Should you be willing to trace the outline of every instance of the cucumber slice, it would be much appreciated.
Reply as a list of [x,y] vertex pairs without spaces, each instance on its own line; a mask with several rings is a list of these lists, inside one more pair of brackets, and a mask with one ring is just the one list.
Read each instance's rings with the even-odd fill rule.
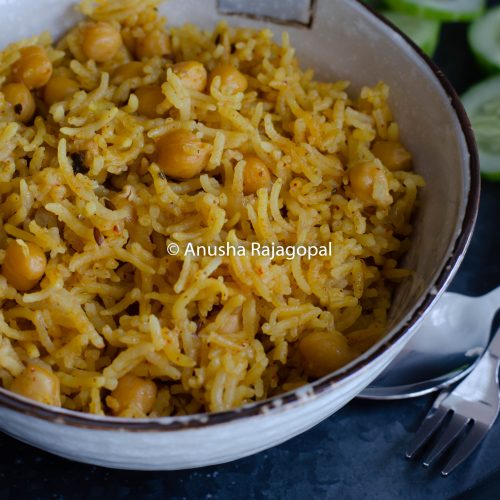
[[471,121],[479,149],[480,157],[480,166],[482,175],[491,180],[500,180],[500,76],[495,76],[484,81],[476,85],[467,91],[462,97],[462,101]]
[[486,0],[385,0],[386,3],[395,10],[414,15],[420,15],[427,18],[445,21],[466,21],[474,19],[480,16],[484,11]]
[[440,31],[440,21],[434,20],[426,19],[392,11],[383,11],[382,14],[386,17],[410,38],[428,55],[432,56],[438,44]]
[[500,72],[500,7],[497,7],[487,12],[484,16],[477,20],[470,26],[468,34],[469,42],[470,46],[478,61],[485,70],[489,72]]

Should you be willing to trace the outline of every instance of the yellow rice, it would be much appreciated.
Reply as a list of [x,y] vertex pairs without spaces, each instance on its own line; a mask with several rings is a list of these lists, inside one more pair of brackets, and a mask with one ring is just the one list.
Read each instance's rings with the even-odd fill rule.
[[[45,46],[56,73],[76,79],[82,89],[68,100],[41,111],[28,127],[14,120],[0,91],[0,264],[11,238],[37,243],[48,255],[47,271],[38,288],[21,294],[0,274],[0,381],[7,389],[29,362],[38,361],[50,366],[60,380],[63,407],[98,414],[109,414],[106,398],[128,372],[156,381],[159,393],[149,417],[231,409],[307,383],[296,343],[312,330],[335,330],[346,337],[354,358],[384,335],[393,284],[410,273],[396,264],[408,247],[411,215],[422,179],[410,171],[386,172],[393,202],[387,207],[369,211],[349,192],[347,169],[360,161],[374,159],[370,149],[374,139],[399,140],[399,131],[388,106],[388,88],[383,82],[363,89],[357,98],[347,95],[348,82],[316,82],[312,70],[302,71],[286,34],[276,43],[270,30],[256,31],[219,24],[212,33],[191,26],[171,27],[156,12],[157,0],[84,1],[79,8],[88,17],[121,27],[123,39],[153,30],[167,30],[171,40],[172,56],[144,61],[145,74],[114,86],[109,75],[132,56],[124,48],[111,62],[100,64],[85,60],[78,45],[78,26],[54,45],[48,33],[10,45],[0,55],[0,85],[6,82],[21,47],[35,43]],[[181,182],[164,177],[154,159],[155,141],[166,132],[181,127],[192,131],[212,148],[208,169],[197,178]],[[324,245],[332,242],[333,255],[290,259],[259,256],[169,256],[166,245],[176,243],[184,250],[189,242],[198,245],[270,243],[285,245]],[[182,60],[200,60],[209,71],[220,61],[230,62],[248,76],[248,91],[229,97],[213,86],[206,94],[186,89],[170,67]],[[243,153],[255,152],[272,171],[273,189],[244,197],[241,178]],[[137,114],[135,87],[161,82],[166,118],[148,119]],[[71,154],[86,152],[88,174],[73,173]],[[241,317],[241,329],[226,334],[223,327],[235,313]],[[104,240],[98,245],[95,227]]]

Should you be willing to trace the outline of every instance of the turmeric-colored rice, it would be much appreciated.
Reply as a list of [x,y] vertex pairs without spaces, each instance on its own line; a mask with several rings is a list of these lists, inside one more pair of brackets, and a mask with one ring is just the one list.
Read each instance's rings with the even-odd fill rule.
[[[312,70],[302,71],[286,34],[276,43],[270,30],[256,31],[219,24],[212,33],[191,26],[171,27],[157,13],[157,0],[85,0],[78,9],[94,21],[108,23],[121,33],[122,46],[110,61],[97,63],[82,52],[82,33],[87,19],[54,44],[47,33],[9,46],[0,55],[0,265],[12,240],[39,245],[48,259],[44,275],[32,290],[20,291],[0,273],[0,381],[8,390],[29,366],[40,366],[57,377],[62,407],[85,412],[135,417],[176,415],[227,410],[292,389],[350,361],[383,336],[394,284],[411,274],[397,265],[409,245],[410,221],[422,178],[407,169],[391,169],[371,152],[375,141],[399,142],[399,131],[387,103],[389,88],[383,83],[363,88],[359,96],[348,96],[348,82],[316,82]],[[37,105],[34,119],[22,124],[1,90],[13,79],[12,67],[20,56],[20,48],[33,45],[44,47],[53,66],[53,74],[76,80],[79,89],[65,100],[47,105],[42,88],[33,90]],[[208,163],[200,175],[180,180],[164,173],[156,158],[157,140],[176,128],[190,131],[209,148]],[[209,73],[223,61],[243,73],[249,86],[242,92],[224,92],[218,77],[201,91],[188,88],[172,68],[177,62],[200,61]],[[331,245],[332,254],[309,258],[255,255],[191,255],[186,247],[249,246],[253,242],[293,247]],[[134,404],[119,411],[116,386],[127,373],[154,383],[157,391],[149,409]],[[269,170],[271,183],[253,193],[243,194],[243,177],[248,153],[257,156]],[[351,181],[353,168],[365,162],[383,175],[373,182],[370,201],[357,195]],[[139,113],[136,89],[147,85],[160,85],[163,98],[152,119]],[[137,47],[146,34],[167,33],[168,53],[139,58]],[[134,59],[142,63],[142,74],[117,81],[117,68]],[[178,256],[168,254],[173,242],[179,246]]]

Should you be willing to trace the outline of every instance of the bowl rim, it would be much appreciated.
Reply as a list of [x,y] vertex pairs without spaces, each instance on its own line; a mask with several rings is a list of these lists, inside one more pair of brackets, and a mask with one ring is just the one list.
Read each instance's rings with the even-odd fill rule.
[[382,15],[361,0],[351,0],[363,8],[403,38],[404,42],[409,45],[430,69],[448,97],[459,122],[469,155],[470,186],[460,232],[455,238],[455,245],[441,266],[439,274],[430,287],[427,293],[409,319],[374,349],[369,350],[344,367],[324,377],[292,391],[263,400],[247,404],[239,408],[213,413],[200,413],[189,415],[134,419],[95,415],[42,404],[19,395],[0,387],[0,406],[47,422],[66,425],[83,429],[137,432],[150,431],[162,432],[202,428],[226,423],[250,417],[272,413],[305,401],[310,397],[318,396],[368,365],[394,345],[409,335],[413,328],[433,302],[439,297],[456,272],[469,245],[475,224],[479,207],[480,183],[479,156],[471,124],[457,93],[441,69],[406,35]]

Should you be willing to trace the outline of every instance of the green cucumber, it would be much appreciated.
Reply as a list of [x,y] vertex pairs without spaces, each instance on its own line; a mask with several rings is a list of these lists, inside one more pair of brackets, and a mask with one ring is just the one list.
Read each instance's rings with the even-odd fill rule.
[[500,76],[495,76],[484,81],[474,86],[465,93],[462,97],[462,101],[470,119],[475,135],[479,150],[481,172],[484,177],[491,180],[500,180]]
[[395,10],[413,15],[419,15],[426,18],[444,21],[467,21],[475,19],[481,15],[484,11],[486,0],[385,0],[385,3]]
[[482,17],[472,23],[468,32],[469,44],[478,61],[485,70],[489,72],[500,72],[500,6],[489,11]]
[[394,24],[418,45],[424,52],[430,56],[433,55],[439,41],[440,27],[441,26],[439,21],[412,16],[398,12],[392,11],[384,11],[381,13]]

